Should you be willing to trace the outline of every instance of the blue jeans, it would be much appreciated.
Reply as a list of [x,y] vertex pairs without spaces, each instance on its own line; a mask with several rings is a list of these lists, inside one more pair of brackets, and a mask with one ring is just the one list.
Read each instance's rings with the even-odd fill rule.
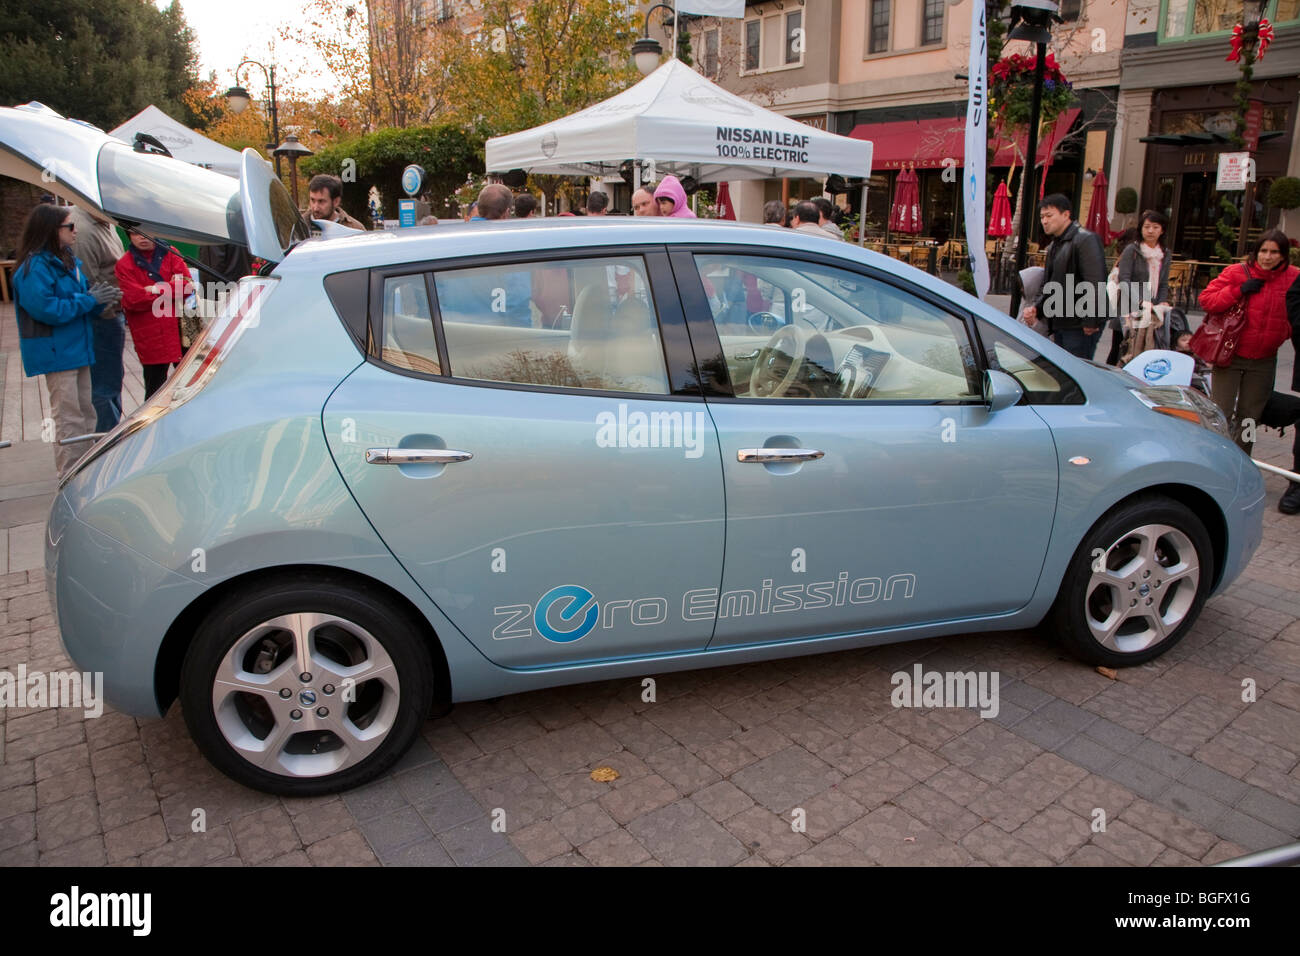
[[1086,334],[1080,329],[1067,329],[1054,332],[1057,343],[1072,355],[1091,361],[1094,357],[1101,332],[1100,328],[1090,334]]
[[123,383],[123,352],[125,340],[125,323],[123,314],[119,313],[111,319],[92,319],[94,339],[94,363],[91,367],[92,401],[96,416],[95,431],[107,432],[117,425],[121,416],[121,394]]

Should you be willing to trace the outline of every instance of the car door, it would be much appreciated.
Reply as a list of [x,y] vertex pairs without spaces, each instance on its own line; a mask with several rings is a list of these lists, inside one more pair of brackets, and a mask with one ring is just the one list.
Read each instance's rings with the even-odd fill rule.
[[[705,248],[674,251],[672,260],[700,364],[726,369],[725,380],[707,397],[722,451],[727,508],[726,556],[713,646],[749,644],[995,615],[1021,608],[1034,592],[1050,535],[1057,490],[1056,456],[1049,428],[1027,403],[991,413],[982,396],[982,369],[965,320],[934,297],[840,259],[751,250]],[[739,317],[727,288],[759,290],[762,314]]]
[[371,357],[340,385],[324,409],[324,425],[336,462],[352,493],[389,549],[460,631],[492,661],[507,667],[532,667],[703,649],[712,635],[713,612],[682,615],[683,593],[716,585],[721,576],[724,512],[717,440],[692,374],[689,343],[667,260],[661,249],[593,253],[583,251],[401,268],[371,274]]

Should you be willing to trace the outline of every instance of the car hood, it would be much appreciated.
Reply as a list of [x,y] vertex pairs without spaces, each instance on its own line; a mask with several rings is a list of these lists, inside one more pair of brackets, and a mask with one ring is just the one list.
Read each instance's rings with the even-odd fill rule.
[[170,157],[138,152],[96,127],[63,116],[39,103],[10,108],[0,106],[0,174],[30,183],[127,226],[139,226],[156,237],[207,244],[234,243],[247,246],[252,255],[278,263],[296,242],[309,237],[309,229],[282,183],[274,175],[269,164],[250,148],[243,151],[239,180]]

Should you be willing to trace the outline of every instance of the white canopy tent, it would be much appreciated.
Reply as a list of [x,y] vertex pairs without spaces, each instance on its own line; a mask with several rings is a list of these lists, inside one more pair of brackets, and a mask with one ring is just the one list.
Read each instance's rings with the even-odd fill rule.
[[583,111],[525,131],[490,139],[486,145],[486,170],[499,173],[518,168],[537,173],[582,176],[616,175],[623,160],[654,161],[656,174],[688,175],[701,182],[789,177],[817,178],[831,173],[866,178],[871,172],[872,143],[823,131],[761,107],[714,84],[681,61],[671,59],[633,87]]
[[171,153],[173,157],[236,178],[240,175],[241,153],[207,138],[183,125],[155,106],[150,105],[120,126],[110,131],[110,135],[131,145],[137,132],[142,132],[157,138]]

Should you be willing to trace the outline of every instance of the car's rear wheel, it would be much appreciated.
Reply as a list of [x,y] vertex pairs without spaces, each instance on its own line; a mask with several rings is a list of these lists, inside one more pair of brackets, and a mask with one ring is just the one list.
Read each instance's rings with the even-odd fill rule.
[[187,726],[200,751],[219,769],[246,786],[280,795],[305,796],[336,792],[371,780],[393,765],[412,744],[431,708],[434,683],[433,664],[426,644],[415,623],[374,596],[338,582],[325,583],[304,575],[257,585],[229,595],[208,616],[195,635],[182,667],[180,698]]
[[1201,610],[1213,580],[1214,560],[1211,540],[1201,520],[1185,505],[1162,496],[1148,496],[1121,505],[1095,525],[1076,552],[1067,571],[1050,619],[1066,647],[1085,662],[1114,667],[1131,666],[1153,659],[1173,647],[1191,629]]

